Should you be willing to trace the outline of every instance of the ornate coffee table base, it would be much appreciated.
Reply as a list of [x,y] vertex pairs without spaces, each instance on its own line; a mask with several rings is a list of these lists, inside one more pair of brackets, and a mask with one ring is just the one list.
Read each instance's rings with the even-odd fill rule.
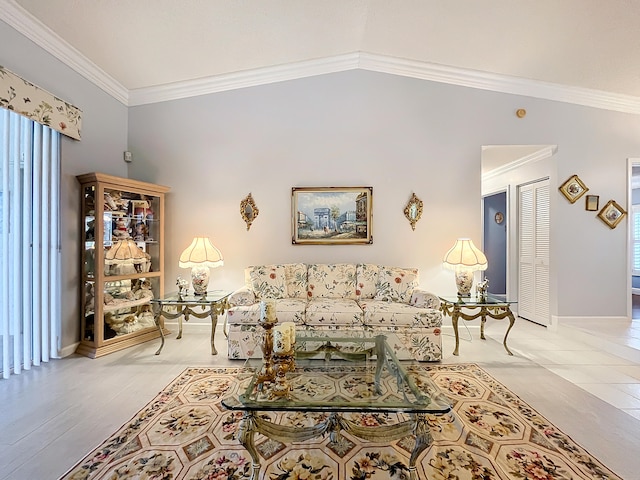
[[[385,444],[414,434],[416,438],[407,468],[409,480],[418,480],[416,465],[418,458],[432,442],[427,419],[434,415],[444,415],[452,410],[451,402],[420,366],[401,363],[383,335],[372,337],[336,337],[307,335],[296,337],[295,370],[291,372],[293,387],[285,400],[273,395],[276,386],[266,383],[262,385],[258,384],[263,365],[262,360],[247,360],[244,388],[222,399],[221,403],[227,409],[242,412],[243,416],[238,426],[237,439],[249,453],[252,459],[251,480],[259,480],[261,463],[254,441],[256,433],[289,445],[327,434],[332,445],[340,445],[347,441],[342,431],[361,439]],[[265,411],[326,414],[322,421],[313,426],[297,427],[275,423],[260,416]],[[343,415],[358,412],[362,414],[383,412],[407,414],[397,424],[372,427],[362,426]],[[324,356],[323,360],[313,359],[317,354]]]
[[254,411],[245,411],[238,429],[237,438],[249,453],[252,459],[252,471],[250,480],[259,480],[259,472],[261,467],[260,458],[255,446],[254,439],[255,433],[261,433],[269,438],[284,442],[301,442],[328,433],[332,443],[340,443],[340,432],[343,430],[361,439],[380,442],[396,440],[412,434],[416,436],[416,442],[410,458],[409,467],[409,480],[418,480],[415,465],[420,454],[431,444],[432,440],[427,421],[427,413],[412,413],[409,420],[397,424],[373,427],[362,427],[351,421],[343,418],[339,413],[334,412],[323,422],[311,427],[296,427],[276,424],[258,417]]

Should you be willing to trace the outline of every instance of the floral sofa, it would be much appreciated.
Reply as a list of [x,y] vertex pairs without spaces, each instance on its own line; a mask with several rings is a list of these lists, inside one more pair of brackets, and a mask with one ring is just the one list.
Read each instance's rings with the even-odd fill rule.
[[419,277],[417,269],[390,267],[371,264],[296,264],[287,264],[252,266],[245,269],[245,286],[230,294],[227,318],[228,357],[232,359],[243,359],[261,356],[261,341],[263,330],[259,324],[261,308],[259,303],[264,300],[275,300],[276,316],[279,322],[295,321],[298,336],[308,331],[327,336],[374,336],[381,333],[387,336],[387,341],[400,359],[414,359],[422,361],[440,361],[442,357],[441,332],[442,318],[439,297],[418,288]]

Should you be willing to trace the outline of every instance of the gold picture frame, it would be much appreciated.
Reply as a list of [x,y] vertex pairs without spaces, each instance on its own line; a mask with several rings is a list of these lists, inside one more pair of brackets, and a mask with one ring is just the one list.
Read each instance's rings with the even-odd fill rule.
[[613,200],[609,200],[605,206],[601,209],[597,216],[608,226],[613,230],[619,224],[627,213],[618,203]]
[[259,214],[259,210],[256,205],[253,198],[250,192],[240,203],[240,213],[242,217],[246,224],[247,232],[250,228],[252,223]]
[[589,189],[581,180],[577,175],[573,175],[563,183],[559,188],[560,192],[573,204],[586,193]]
[[373,244],[372,227],[372,203],[373,187],[292,187],[292,244],[299,245],[369,244]]
[[598,211],[599,209],[599,196],[597,195],[588,195],[586,196],[585,205],[585,210],[590,211]]
[[404,214],[410,223],[412,228],[415,232],[415,226],[421,217],[423,210],[423,202],[413,192],[408,202],[404,209]]

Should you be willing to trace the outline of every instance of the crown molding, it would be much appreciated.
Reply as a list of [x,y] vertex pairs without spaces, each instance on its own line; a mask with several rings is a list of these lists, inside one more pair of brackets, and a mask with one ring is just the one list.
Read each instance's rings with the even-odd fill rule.
[[133,106],[166,101],[261,85],[343,71],[350,70],[358,68],[359,56],[358,52],[335,56],[243,71],[232,73],[212,76],[199,79],[180,82],[146,88],[134,89],[129,92],[129,105]]
[[360,68],[367,70],[455,85],[503,93],[519,95],[580,105],[596,108],[635,114],[640,114],[640,97],[613,93],[590,89],[562,85],[479,71],[423,62],[364,53],[360,57]]
[[161,102],[248,87],[355,69],[360,69],[503,93],[519,95],[633,114],[640,114],[640,97],[543,82],[467,69],[361,52],[357,52],[341,55],[208,77],[158,86],[129,90],[56,34],[13,0],[1,0],[0,5],[0,18],[19,32],[126,106],[130,106]]
[[125,105],[128,105],[128,91],[125,87],[88,59],[80,52],[32,15],[13,0],[0,1],[0,20],[5,22],[23,35],[94,84],[111,96]]
[[489,180],[521,167],[527,164],[531,163],[553,156],[557,151],[557,145],[551,145],[542,147],[538,150],[528,155],[526,155],[506,164],[492,170],[482,175],[482,181]]
[[562,102],[627,113],[640,114],[640,97],[612,93],[589,89],[561,85],[424,62],[358,52],[325,58],[208,77],[201,79],[132,90],[129,93],[129,106],[166,101],[248,87],[355,69],[360,69],[472,88]]

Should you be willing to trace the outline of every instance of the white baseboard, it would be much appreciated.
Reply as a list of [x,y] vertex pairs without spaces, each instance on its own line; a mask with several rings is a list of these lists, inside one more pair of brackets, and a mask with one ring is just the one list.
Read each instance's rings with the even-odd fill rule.
[[557,322],[557,326],[562,326],[566,324],[575,324],[583,322],[606,322],[627,321],[630,319],[626,316],[566,316],[560,317],[556,316],[552,316],[552,323]]
[[62,348],[58,353],[59,353],[59,357],[57,358],[63,358],[71,355],[74,354],[79,344],[79,342],[77,342],[73,344]]
[[[75,343],[70,345],[62,348],[58,353],[58,356],[53,358],[64,358],[74,354],[76,350],[79,345],[79,341]],[[192,319],[188,322],[183,322],[183,330],[188,329],[190,325],[202,325],[210,327],[211,323],[209,319],[209,321],[204,320],[195,322]],[[219,318],[216,327],[216,332],[220,332],[223,331],[224,323],[224,316],[223,319]],[[177,332],[178,325],[178,321],[165,321],[165,325],[175,326]]]

